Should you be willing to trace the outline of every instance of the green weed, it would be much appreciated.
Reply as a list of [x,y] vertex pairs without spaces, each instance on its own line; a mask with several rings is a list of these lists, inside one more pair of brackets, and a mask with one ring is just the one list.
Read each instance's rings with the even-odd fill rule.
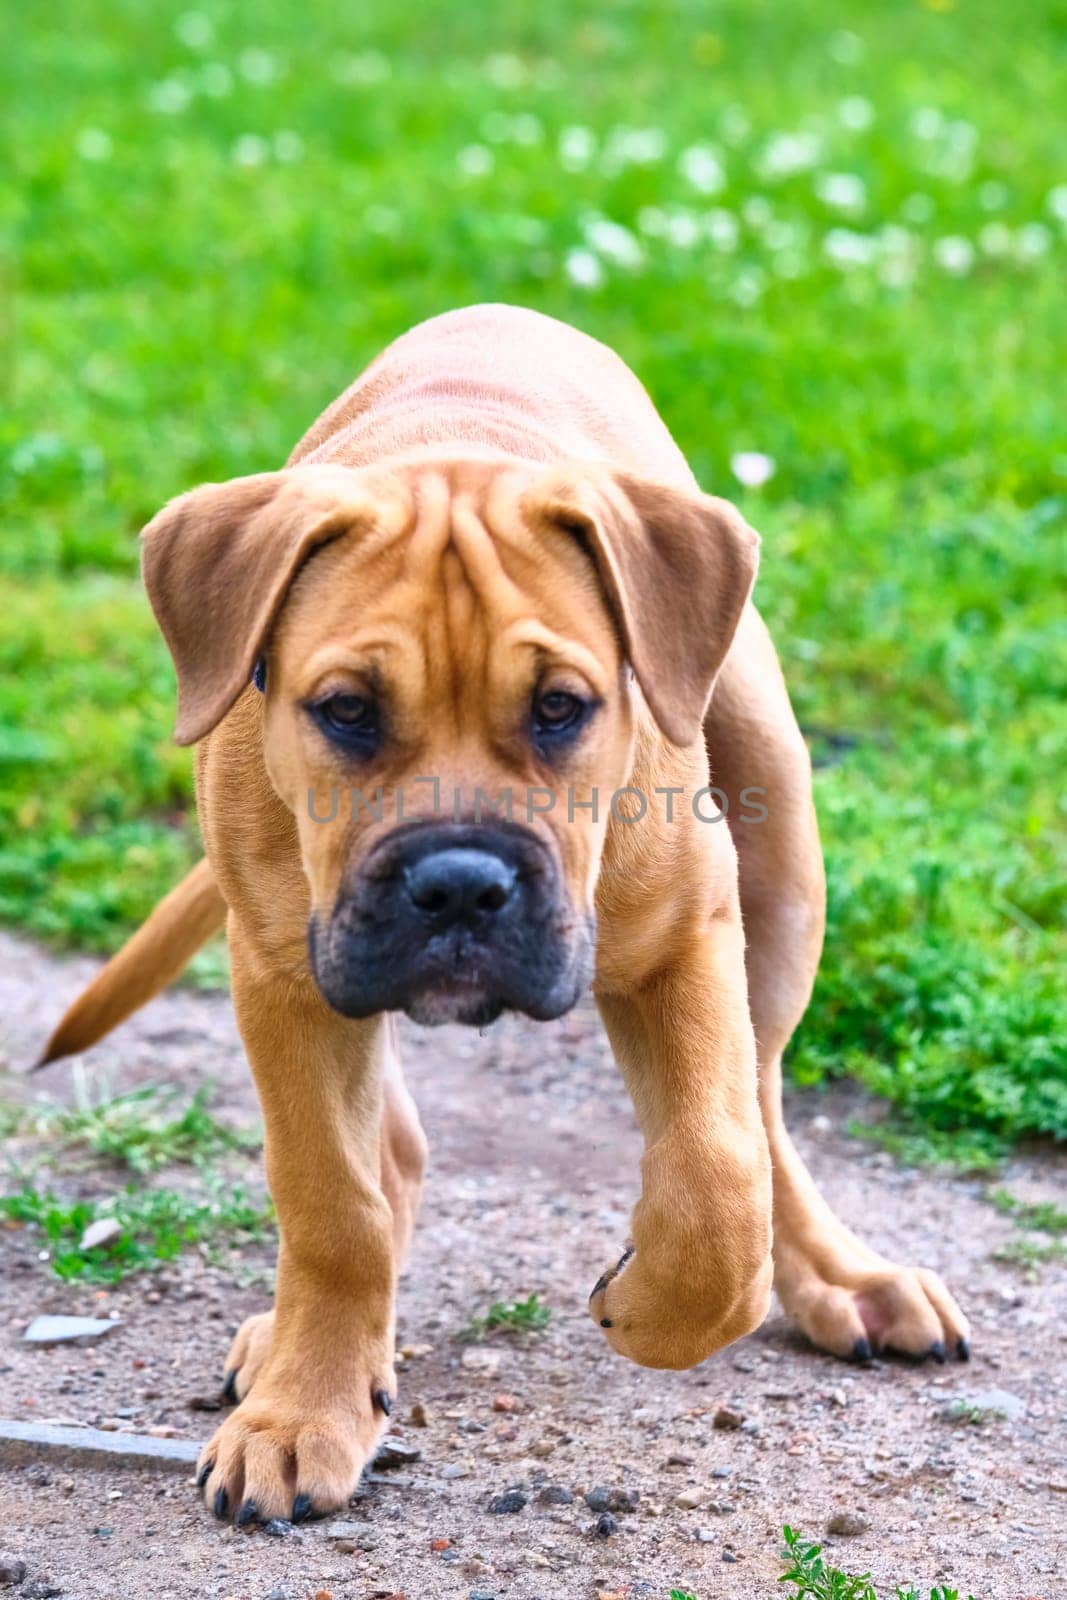
[[[64,1201],[51,1192],[41,1192],[27,1184],[19,1192],[0,1198],[0,1216],[40,1234],[52,1270],[60,1279],[113,1284],[132,1274],[152,1270],[192,1247],[212,1261],[263,1238],[274,1217],[270,1207],[254,1202],[241,1186],[216,1186],[203,1197],[193,1197],[168,1189],[130,1188],[103,1201]],[[82,1250],[79,1240],[91,1223],[112,1217],[122,1230],[111,1243]]]
[[[850,1575],[827,1563],[822,1556],[821,1547],[807,1542],[787,1525],[784,1529],[786,1569],[779,1578],[780,1583],[792,1585],[790,1600],[880,1600],[868,1574]],[[929,1600],[963,1600],[960,1591],[944,1586],[935,1586],[929,1590]],[[920,1592],[912,1587],[896,1586],[892,1600],[922,1600]]]
[[473,1316],[463,1334],[464,1339],[478,1339],[494,1333],[501,1333],[521,1337],[543,1332],[550,1325],[552,1310],[542,1302],[538,1293],[533,1292],[526,1299],[509,1302],[494,1302],[483,1316]]

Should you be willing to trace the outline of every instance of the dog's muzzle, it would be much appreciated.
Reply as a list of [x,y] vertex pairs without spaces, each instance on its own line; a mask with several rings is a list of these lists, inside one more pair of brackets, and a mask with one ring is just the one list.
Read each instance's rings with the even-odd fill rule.
[[530,830],[513,823],[416,823],[396,829],[374,847],[350,883],[343,888],[329,917],[312,916],[309,932],[312,967],[323,995],[335,1009],[353,1018],[399,1009],[421,1024],[459,1022],[482,1026],[511,1009],[544,1021],[563,1014],[575,1004],[591,975],[594,940],[592,918],[576,914],[552,850]]

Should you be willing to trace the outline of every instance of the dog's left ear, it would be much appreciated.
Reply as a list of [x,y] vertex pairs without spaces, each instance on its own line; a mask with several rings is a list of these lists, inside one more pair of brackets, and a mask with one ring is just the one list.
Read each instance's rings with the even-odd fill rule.
[[688,745],[698,737],[716,676],[723,663],[754,582],[758,563],[759,537],[730,503],[718,498],[646,480],[628,473],[583,463],[549,472],[528,494],[523,504],[528,516],[545,521],[578,538],[592,558],[639,685],[660,728],[676,745]]

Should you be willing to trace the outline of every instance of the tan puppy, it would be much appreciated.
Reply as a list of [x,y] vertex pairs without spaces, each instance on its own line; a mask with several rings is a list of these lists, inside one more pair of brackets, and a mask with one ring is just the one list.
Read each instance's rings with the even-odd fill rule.
[[[232,1393],[242,1401],[205,1449],[199,1481],[217,1513],[246,1520],[323,1512],[345,1503],[380,1436],[393,1399],[393,1289],[416,1209],[426,1147],[401,1077],[389,1013],[483,1024],[508,1007],[542,1019],[566,1012],[590,981],[647,1140],[629,1250],[595,1285],[590,1311],[616,1351],[646,1365],[685,1368],[761,1323],[773,1280],[786,1310],[817,1345],[846,1358],[883,1346],[919,1356],[967,1355],[967,1324],[938,1277],[884,1261],[838,1223],[816,1191],[782,1126],[780,1056],[810,997],[823,932],[823,877],[807,756],[766,630],[749,601],[759,541],[732,506],[702,493],[639,383],[612,353],[573,330],[530,312],[488,305],[437,318],[401,338],[320,418],[283,471],[193,490],[161,511],[144,534],[145,584],[178,669],[178,740],[197,743],[197,789],[207,860],[161,906],[58,1027],[46,1057],[84,1047],[170,979],[225,915],[237,1015],[263,1105],[268,1175],[281,1226],[275,1311],[243,1326],[228,1359]],[[710,823],[709,756],[716,783],[729,799],[728,827]]]

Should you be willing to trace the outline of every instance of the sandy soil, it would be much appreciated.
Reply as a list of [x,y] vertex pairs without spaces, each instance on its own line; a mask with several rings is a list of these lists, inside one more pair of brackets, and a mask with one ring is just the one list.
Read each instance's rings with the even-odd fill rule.
[[[48,1464],[0,1467],[0,1547],[26,1563],[21,1596],[302,1600],[304,1596],[578,1600],[601,1595],[666,1599],[673,1585],[708,1599],[765,1600],[776,1593],[781,1524],[788,1522],[819,1538],[836,1513],[856,1517],[856,1534],[824,1538],[842,1566],[872,1570],[878,1584],[950,1582],[981,1600],[1060,1600],[1066,1593],[1067,1273],[1050,1265],[1032,1282],[990,1254],[1017,1231],[983,1199],[983,1184],[906,1171],[846,1133],[850,1119],[871,1110],[854,1091],[792,1097],[792,1125],[836,1209],[886,1251],[942,1270],[974,1320],[974,1359],[942,1368],[879,1362],[861,1371],[810,1351],[775,1314],[757,1334],[683,1375],[643,1371],[612,1356],[584,1311],[589,1287],[623,1242],[636,1189],[639,1138],[592,1011],[552,1026],[503,1021],[482,1037],[456,1029],[405,1032],[405,1058],[434,1153],[415,1249],[400,1295],[401,1393],[394,1436],[421,1453],[410,1466],[374,1475],[345,1517],[282,1534],[238,1533],[210,1519],[181,1475]],[[268,1248],[250,1248],[226,1270],[191,1258],[110,1291],[60,1284],[37,1257],[40,1241],[15,1228],[0,1234],[3,1316],[0,1337],[0,1414],[206,1437],[216,1420],[190,1403],[216,1400],[227,1340],[243,1315],[267,1305]],[[144,1080],[215,1081],[221,1113],[252,1122],[256,1106],[227,999],[177,991],[156,1003],[87,1058],[119,1088]],[[0,1049],[12,1066],[24,1064],[92,963],[58,961],[0,935]],[[491,1302],[537,1290],[555,1312],[548,1332],[521,1345],[498,1339],[465,1346],[454,1336]],[[38,1312],[114,1312],[123,1326],[94,1349],[26,1349],[17,1342]],[[1062,1194],[1063,1163],[1041,1152],[1017,1158],[1000,1180],[1028,1199]],[[975,1423],[946,1420],[951,1401],[996,1387],[1015,1397],[1014,1416]],[[636,1509],[614,1512],[617,1530],[604,1537],[583,1493],[598,1488],[637,1492]],[[70,1065],[59,1065],[11,1092],[70,1093]],[[488,1502],[516,1485],[528,1498],[519,1512],[495,1515]],[[712,1425],[720,1404],[741,1413],[746,1427],[726,1431]]]

